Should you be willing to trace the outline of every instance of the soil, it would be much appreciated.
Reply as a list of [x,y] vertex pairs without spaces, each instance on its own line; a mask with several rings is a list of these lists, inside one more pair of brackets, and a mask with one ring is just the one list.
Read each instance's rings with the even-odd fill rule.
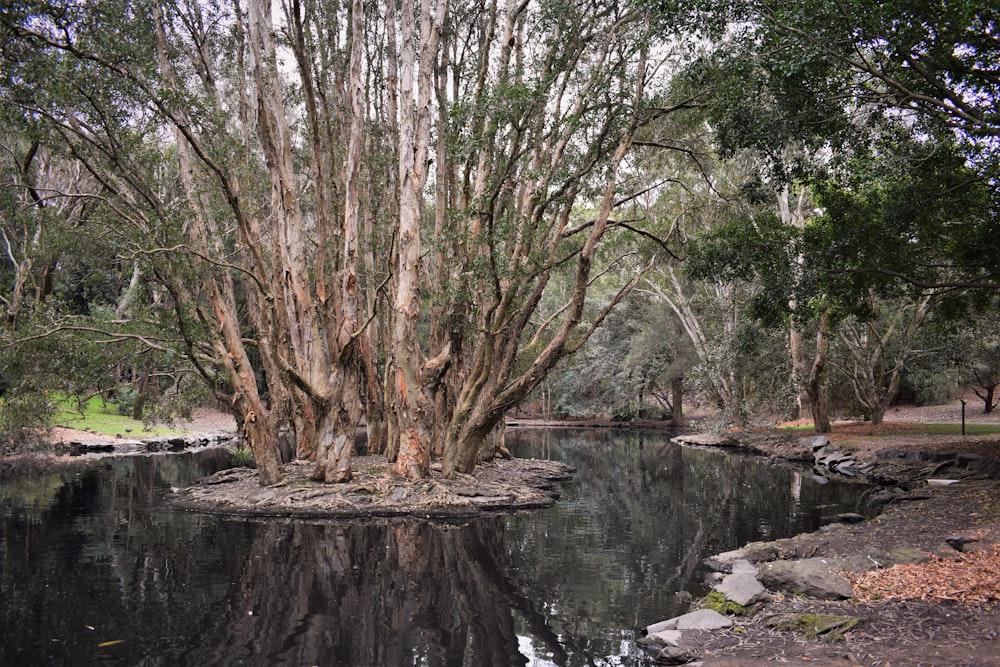
[[[878,427],[850,422],[836,423],[829,439],[864,462],[872,462],[878,475],[902,481],[893,502],[874,518],[857,524],[834,524],[814,533],[751,547],[751,551],[777,558],[841,557],[887,553],[919,553],[919,564],[899,565],[865,574],[847,574],[855,588],[855,597],[839,603],[792,595],[776,595],[753,615],[736,619],[736,630],[698,634],[687,648],[711,667],[747,667],[769,661],[797,665],[956,666],[1000,666],[1000,480],[918,460],[903,461],[899,456],[884,457],[887,451],[968,454],[988,460],[1000,460],[1000,436],[961,436],[957,423],[955,436],[915,434],[918,422],[956,423],[961,410],[957,402],[949,406],[897,409],[886,417],[892,420]],[[800,633],[770,628],[766,621],[781,614],[821,614],[865,619],[858,627],[835,637],[810,638]],[[811,462],[808,433],[795,438],[768,431],[738,435],[739,444],[779,461]],[[1000,415],[966,414],[967,423],[1000,423]],[[934,476],[961,480],[949,486],[929,486],[925,479],[932,471]],[[946,540],[957,537],[975,540],[957,551]]]
[[[919,551],[926,562],[875,571],[881,580],[866,585],[854,578],[856,598],[835,603],[794,595],[776,595],[753,615],[738,618],[734,630],[697,634],[687,647],[708,667],[744,667],[773,661],[788,665],[968,665],[1000,667],[1000,581],[997,576],[1000,547],[1000,481],[923,462],[884,457],[887,450],[975,455],[989,461],[1000,461],[1000,436],[959,436],[960,403],[943,406],[892,409],[881,427],[855,422],[835,423],[830,440],[862,461],[871,462],[883,477],[903,481],[899,492],[880,514],[860,524],[834,524],[817,532],[765,545],[778,558],[845,557],[882,552]],[[488,486],[499,481],[508,482],[517,467],[501,460],[496,466],[481,466],[482,479],[461,478],[454,483],[434,477],[423,485],[436,499],[447,498],[428,511],[442,518],[459,506],[470,514],[496,509],[515,494]],[[357,478],[323,501],[358,516],[380,516],[376,504],[396,494],[403,505],[385,511],[391,515],[413,499],[409,491],[398,492],[385,462],[367,458],[356,461]],[[277,498],[306,496],[318,489],[328,495],[328,487],[307,482],[308,466],[291,466],[284,487],[261,489],[251,472],[228,473],[232,491],[256,498],[254,512],[299,515]],[[790,436],[766,430],[733,435],[742,446],[784,465],[808,466],[811,462],[810,431]],[[835,637],[811,638],[797,632],[772,629],[766,620],[786,613],[826,614],[864,618],[863,624]],[[568,472],[532,470],[528,467],[524,481],[525,498],[537,493],[554,501],[553,480]],[[204,410],[184,427],[192,432],[232,429],[230,418]],[[915,432],[919,422],[956,423],[955,435],[928,435]],[[1000,424],[1000,414],[984,415],[970,399],[965,422]],[[202,511],[210,510],[211,503],[191,492],[190,498],[178,493],[177,504]],[[938,477],[954,477],[962,480],[952,486],[927,486],[925,479],[933,469]],[[956,536],[975,540],[960,553],[945,541]],[[62,441],[89,437],[78,432],[56,432]],[[195,488],[223,487],[227,484],[205,484]]]
[[462,520],[476,517],[486,512],[527,510],[551,506],[558,497],[557,483],[571,479],[575,471],[572,467],[558,462],[529,459],[499,459],[478,465],[471,475],[457,474],[447,480],[442,476],[440,465],[432,465],[428,478],[414,481],[393,472],[391,465],[384,456],[357,456],[352,459],[354,477],[347,483],[327,484],[311,480],[310,475],[315,466],[305,462],[295,462],[284,466],[283,479],[279,484],[261,487],[255,470],[244,468],[224,470],[190,487],[176,491],[170,504],[181,509],[211,513],[263,517],[333,518],[368,519],[398,516],[409,516],[441,520]]

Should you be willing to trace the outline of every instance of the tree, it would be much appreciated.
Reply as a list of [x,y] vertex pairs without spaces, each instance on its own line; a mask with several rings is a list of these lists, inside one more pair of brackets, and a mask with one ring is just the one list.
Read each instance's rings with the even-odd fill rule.
[[[862,0],[832,3],[797,0],[773,2],[727,1],[694,4],[695,8],[712,10],[714,26],[728,25],[729,30],[713,52],[689,71],[692,82],[713,89],[711,112],[724,156],[750,147],[768,156],[778,176],[810,174],[811,155],[833,155],[835,160],[845,160],[874,151],[907,159],[914,170],[939,171],[941,186],[910,191],[890,225],[876,228],[869,223],[862,234],[852,235],[853,227],[841,224],[844,233],[828,263],[828,269],[856,274],[859,280],[891,282],[905,281],[924,287],[992,288],[999,284],[995,265],[983,258],[995,255],[998,229],[996,191],[998,116],[993,101],[999,91],[995,71],[1000,58],[993,12],[977,2],[877,3]],[[948,225],[924,216],[906,217],[906,202],[914,209],[955,210]],[[805,160],[787,164],[787,146],[794,145]],[[971,256],[968,247],[989,251]],[[873,171],[860,176],[878,178]]]
[[[491,438],[506,411],[534,389],[562,357],[578,348],[635,282],[620,280],[605,308],[591,309],[586,293],[598,282],[614,282],[624,258],[600,253],[619,196],[619,174],[640,125],[683,106],[662,106],[649,95],[651,34],[645,13],[611,2],[581,8],[553,1],[535,5],[408,3],[399,7],[319,0],[283,3],[279,14],[264,0],[228,4],[108,0],[80,4],[42,3],[16,8],[2,16],[3,105],[98,182],[97,191],[66,193],[101,205],[119,225],[122,248],[174,318],[157,339],[167,351],[182,352],[216,394],[230,402],[255,455],[262,484],[281,481],[276,432],[283,424],[295,428],[301,455],[316,457],[315,476],[329,482],[350,479],[350,451],[365,389],[367,406],[383,406],[390,416],[374,436],[406,475],[425,475],[433,436],[442,441],[445,473],[469,470],[495,447]],[[570,286],[565,303],[537,320],[552,277],[565,272]]]
[[585,346],[564,362],[545,384],[558,414],[577,417],[608,413],[615,419],[641,419],[647,416],[647,399],[669,414],[677,426],[683,421],[683,379],[694,363],[690,345],[673,315],[665,305],[643,298],[641,286],[625,302],[609,315]]
[[872,314],[863,321],[851,316],[839,324],[836,335],[847,354],[835,358],[834,365],[849,381],[855,396],[874,426],[881,424],[888,406],[897,396],[906,367],[916,358],[928,352],[915,346],[920,327],[924,324],[936,300],[931,294],[915,300],[899,300],[894,303],[877,299],[872,295],[870,303]]
[[[586,7],[554,2],[537,5],[460,5],[448,13],[437,82],[438,137],[435,175],[434,266],[428,269],[430,357],[424,382],[444,443],[442,455],[444,473],[469,472],[481,457],[492,455],[503,443],[497,431],[505,412],[527,396],[565,356],[577,349],[634,283],[626,279],[605,308],[590,310],[587,296],[595,282],[614,280],[613,267],[623,265],[621,255],[604,256],[598,251],[614,225],[620,173],[637,131],[652,116],[669,113],[650,101],[649,27],[646,16],[632,7],[601,3]],[[566,277],[566,299],[550,312],[541,310],[556,276]],[[475,48],[465,48],[461,35],[476,35]]]
[[[807,281],[790,302],[790,344],[796,376],[802,388],[799,405],[811,404],[817,431],[830,430],[823,406],[824,333],[839,315],[827,311],[842,299],[863,302],[865,289],[876,285],[890,292],[901,280],[926,288],[945,285],[973,287],[996,285],[994,266],[968,254],[968,248],[992,248],[997,238],[996,204],[985,185],[996,178],[995,133],[997,116],[990,102],[997,89],[989,70],[1000,54],[990,34],[992,15],[973,3],[916,5],[903,3],[727,1],[692,3],[689,17],[716,39],[712,50],[687,70],[689,85],[711,91],[705,98],[721,155],[744,160],[748,153],[762,163],[761,180],[778,194],[781,219],[800,228],[814,246],[808,255],[791,255],[792,267],[808,262],[811,277],[796,269],[792,282]],[[799,327],[813,318],[817,337],[812,364],[803,357]],[[850,218],[835,201],[838,196],[857,203]],[[825,295],[815,290],[815,277],[824,272]],[[887,167],[894,185],[880,192]],[[813,208],[825,213],[806,227]],[[798,190],[798,206],[790,205],[789,193]],[[860,191],[879,194],[863,204]],[[821,244],[813,242],[822,229],[828,235]],[[906,190],[905,197],[888,194],[889,189]]]
[[[1000,343],[997,336],[998,318],[994,302],[982,304],[957,304],[959,311],[955,313],[943,308],[942,317],[936,318],[926,335],[932,340],[924,343],[925,347],[935,349],[935,354],[922,370],[921,376],[931,375],[935,380],[944,377],[950,380],[950,385],[940,390],[952,393],[959,387],[966,390],[970,388],[983,403],[983,413],[991,414],[1000,402]],[[945,296],[942,300],[942,306],[955,305]]]

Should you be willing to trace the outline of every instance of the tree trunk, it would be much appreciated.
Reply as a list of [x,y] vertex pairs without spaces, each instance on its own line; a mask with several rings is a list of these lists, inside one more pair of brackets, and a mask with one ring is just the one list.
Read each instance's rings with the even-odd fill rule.
[[[317,424],[317,438],[318,444],[315,468],[311,478],[328,483],[346,482],[352,479],[351,464],[356,430],[360,417],[360,401],[345,400],[342,405],[336,406],[322,415]],[[344,408],[348,406],[354,407],[350,410]]]
[[816,337],[816,349],[812,365],[805,383],[805,392],[809,399],[815,431],[819,433],[830,433],[832,429],[829,414],[828,403],[823,378],[828,356],[829,344],[829,314],[826,310],[822,312],[819,318]]
[[797,389],[796,401],[792,408],[790,416],[792,420],[802,419],[806,415],[812,415],[812,400],[807,389],[808,381],[808,371],[802,343],[802,334],[798,327],[792,324],[789,331],[789,345],[793,368],[792,375],[794,385]]
[[150,373],[150,363],[147,359],[143,364],[140,379],[136,387],[137,393],[131,416],[133,420],[141,421],[147,396],[147,389]]
[[242,414],[242,435],[251,449],[258,472],[259,480],[262,486],[277,484],[283,480],[282,463],[277,440],[277,427],[272,417],[259,398],[242,392],[237,398],[236,409]]
[[684,377],[676,377],[671,380],[671,416],[670,425],[677,427],[686,426],[686,421],[683,409],[683,397]]
[[[421,220],[423,208],[423,193],[427,178],[433,72],[435,68],[435,56],[445,9],[444,0],[422,0],[419,15],[419,34],[415,22],[416,14],[413,0],[402,0],[401,9],[399,75],[400,114],[399,135],[399,225],[396,235],[398,256],[392,330],[393,403],[390,407],[397,417],[399,446],[395,467],[396,472],[412,478],[424,477],[429,471],[430,448],[428,422],[433,413],[425,392],[422,375],[423,356],[417,338],[417,326],[421,310],[420,292]],[[420,42],[420,58],[416,57]]]

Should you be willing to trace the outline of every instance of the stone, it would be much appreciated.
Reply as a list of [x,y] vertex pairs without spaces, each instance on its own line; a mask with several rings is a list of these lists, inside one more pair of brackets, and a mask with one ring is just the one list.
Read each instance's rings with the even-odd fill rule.
[[840,450],[826,437],[821,436],[813,439],[810,444],[815,466],[813,471],[823,476],[828,472],[838,473],[847,477],[859,477],[871,472],[873,466],[861,462],[852,454]]
[[727,575],[722,582],[715,586],[714,590],[725,596],[727,600],[744,607],[748,606],[756,602],[765,600],[768,596],[766,588],[759,582],[754,573],[742,571]]
[[824,523],[831,524],[843,523],[850,524],[860,523],[866,520],[865,516],[861,514],[852,512],[845,512],[830,516],[820,518]]
[[948,536],[945,540],[948,545],[959,552],[966,552],[966,545],[978,542],[978,539],[963,535]]
[[654,659],[657,664],[672,665],[689,665],[694,660],[694,656],[687,651],[673,646],[667,646],[657,653]]
[[677,436],[671,439],[672,442],[679,444],[720,447],[731,447],[737,444],[733,439],[728,436],[706,433],[700,434],[690,434]]
[[679,630],[664,630],[647,636],[664,645],[678,646],[682,636],[682,632]]
[[891,552],[891,564],[910,564],[919,565],[932,561],[932,555],[920,549],[913,547],[901,547]]
[[695,611],[651,625],[646,628],[647,634],[651,636],[667,630],[716,630],[731,627],[733,622],[724,615],[709,609],[700,609]]
[[786,561],[774,561],[761,564],[758,570],[758,580],[769,588],[788,592],[804,594],[815,598],[834,600],[851,598],[854,593],[852,586],[843,576],[833,572],[831,562],[822,558],[811,558],[802,560]]
[[831,566],[836,569],[855,573],[890,567],[895,563],[891,554],[873,547],[867,547],[861,552],[848,557],[830,560]]

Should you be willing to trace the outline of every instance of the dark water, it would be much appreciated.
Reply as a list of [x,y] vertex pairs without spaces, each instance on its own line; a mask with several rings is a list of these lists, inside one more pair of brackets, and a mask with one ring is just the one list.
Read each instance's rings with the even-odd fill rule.
[[507,439],[518,454],[565,460],[579,469],[555,507],[531,513],[493,517],[457,527],[398,521],[380,525],[236,520],[171,511],[163,502],[171,486],[182,487],[229,464],[225,451],[106,459],[94,464],[2,480],[0,496],[0,665],[470,665],[652,665],[634,642],[638,628],[686,611],[675,592],[703,593],[701,558],[752,540],[776,538],[815,528],[821,516],[854,509],[863,487],[817,483],[757,460],[671,445],[659,434],[512,432]]

